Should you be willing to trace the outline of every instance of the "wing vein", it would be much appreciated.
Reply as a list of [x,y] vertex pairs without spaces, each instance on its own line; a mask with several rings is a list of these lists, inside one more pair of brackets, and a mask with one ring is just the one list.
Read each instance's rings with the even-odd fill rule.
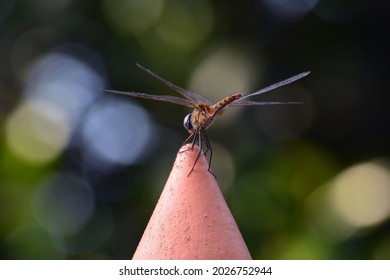
[[103,89],[103,91],[116,94],[123,95],[140,98],[155,100],[157,101],[168,102],[185,106],[190,107],[194,107],[195,104],[191,101],[186,99],[174,96],[162,95],[153,95],[144,93],[132,92],[119,91],[115,90],[111,90]]

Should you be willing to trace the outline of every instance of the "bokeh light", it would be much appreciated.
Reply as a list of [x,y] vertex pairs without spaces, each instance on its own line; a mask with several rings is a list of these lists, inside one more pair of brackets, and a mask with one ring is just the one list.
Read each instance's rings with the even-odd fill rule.
[[390,216],[390,170],[378,162],[368,162],[350,168],[346,170],[335,179],[331,187],[331,200],[337,213],[345,223],[358,228],[372,226],[382,222]]
[[[205,95],[212,100],[216,102],[229,95],[235,92],[246,94],[253,90],[255,82],[261,77],[260,69],[252,62],[252,57],[250,53],[246,53],[240,50],[227,46],[220,46],[214,50],[199,63],[191,75],[189,83],[189,88],[194,91]],[[216,125],[223,125],[229,123],[229,119],[234,117],[234,113],[230,112],[224,115],[225,120],[217,123]],[[231,111],[238,112],[237,108]]]
[[147,114],[143,109],[136,105],[125,101],[123,99],[104,97],[91,108],[85,116],[85,120],[81,129],[82,143],[85,159],[88,163],[98,169],[106,168],[116,164],[125,165],[134,164],[147,152],[152,134],[152,125]]
[[146,31],[149,28],[158,20],[164,7],[165,0],[130,0],[126,1],[122,0],[104,0],[103,3],[103,10],[105,11],[108,18],[115,26],[116,28],[133,33],[138,33]]
[[19,106],[9,117],[6,124],[6,135],[8,144],[14,153],[25,160],[30,162],[42,164],[46,163],[56,158],[65,148],[68,142],[70,135],[70,126],[61,110],[52,104],[43,101],[27,102]]
[[[98,90],[103,87],[104,81],[90,66],[71,55],[59,52],[52,52],[43,56],[31,63],[25,72],[24,81],[24,97],[29,100],[43,100],[51,103],[55,106],[60,109],[70,123],[72,128],[77,124],[80,116],[86,108],[95,98]],[[74,51],[78,51],[93,52],[82,46],[68,44],[61,47],[65,50],[71,47]]]
[[345,240],[354,236],[368,228],[377,226],[386,221],[390,215],[390,173],[387,161],[381,160],[375,160],[358,164],[343,171],[328,182],[317,189],[312,194],[308,200],[308,203],[315,227],[323,234],[336,241]]
[[213,23],[213,13],[207,1],[201,0],[181,1],[171,0],[166,3],[167,7],[162,14],[161,20],[156,27],[157,36],[167,45],[182,50],[190,50],[196,47],[204,40],[211,30]]

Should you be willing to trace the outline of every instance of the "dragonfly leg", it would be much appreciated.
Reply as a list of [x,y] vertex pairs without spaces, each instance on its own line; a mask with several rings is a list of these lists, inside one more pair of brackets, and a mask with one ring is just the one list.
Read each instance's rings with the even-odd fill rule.
[[[202,131],[197,132],[198,140],[199,151],[195,161],[187,177],[192,173],[196,164],[199,159],[200,156],[202,152],[202,141],[203,143]],[[193,149],[193,148],[195,144],[196,136],[194,136],[194,140],[193,140],[191,149]]]
[[206,145],[206,150],[204,154],[206,155],[207,152],[210,151],[209,163],[208,170],[216,179],[216,175],[211,171],[211,167],[212,155],[213,153],[211,145],[207,136],[205,132],[203,130],[203,138]]
[[[216,178],[215,174],[211,171],[211,165],[212,153],[212,149],[208,138],[204,130],[202,130],[198,132],[199,153],[198,154],[191,170],[187,176],[188,177],[193,171],[198,160],[199,160],[200,156],[203,151],[203,142],[205,143],[206,147],[206,149],[204,153],[206,155],[207,152],[210,151],[210,155],[209,162],[208,171]],[[196,138],[195,136],[194,139]]]
[[[194,135],[192,143],[191,150],[193,149],[196,141],[196,135],[201,135],[198,133],[194,133]],[[200,139],[199,141],[199,148],[201,152],[202,149],[202,143]]]
[[209,164],[208,172],[209,171],[211,170],[211,164],[212,156],[213,152],[208,138],[206,134],[204,132],[204,141],[206,145],[206,151],[204,152],[205,156],[207,152],[210,151]]
[[189,142],[189,140],[193,137],[192,143],[191,147],[189,147],[185,149],[179,151],[179,153],[182,153],[187,151],[192,150],[195,144],[196,138],[196,133],[192,133],[184,142],[183,145],[184,145]]
[[193,149],[196,143],[197,142],[198,142],[199,150],[198,154],[192,167],[190,171],[187,176],[188,178],[193,171],[199,159],[201,154],[203,151],[203,142],[205,143],[206,149],[204,153],[206,155],[210,150],[210,153],[208,171],[216,178],[215,174],[211,171],[212,150],[209,140],[204,130],[200,130],[200,131],[192,133],[185,141],[183,145],[190,142],[190,141],[192,137],[191,146],[185,149],[183,149],[179,151],[180,153],[188,151]]

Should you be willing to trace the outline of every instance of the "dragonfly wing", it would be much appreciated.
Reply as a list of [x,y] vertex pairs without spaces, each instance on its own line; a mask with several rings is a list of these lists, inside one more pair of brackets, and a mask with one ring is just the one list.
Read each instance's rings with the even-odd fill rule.
[[271,85],[253,93],[246,95],[242,97],[238,100],[237,101],[248,98],[252,96],[259,95],[261,94],[275,89],[293,82],[302,78],[306,76],[311,72],[309,70],[308,72],[304,72],[296,75],[284,80]]
[[103,91],[116,94],[123,95],[140,98],[155,100],[164,102],[168,102],[177,104],[189,107],[194,107],[195,105],[194,103],[189,100],[182,98],[174,96],[160,95],[153,95],[144,93],[132,92],[119,91],[115,90],[111,90],[103,89]]
[[289,104],[304,104],[301,102],[259,102],[247,100],[243,100],[239,99],[231,103],[229,106],[254,106],[271,105]]
[[139,64],[136,64],[138,67],[147,73],[151,76],[170,88],[183,96],[189,100],[191,100],[193,105],[194,104],[204,104],[213,105],[213,102],[207,98],[198,93],[192,92],[176,85],[171,82],[164,79],[156,74],[150,70],[144,67]]

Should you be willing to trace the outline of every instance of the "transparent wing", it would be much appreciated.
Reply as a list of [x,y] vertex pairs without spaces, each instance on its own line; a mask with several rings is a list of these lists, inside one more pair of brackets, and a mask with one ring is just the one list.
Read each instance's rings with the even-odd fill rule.
[[304,104],[301,102],[258,102],[247,100],[243,100],[239,99],[231,103],[229,106],[254,106],[271,105],[289,104]]
[[150,70],[144,67],[139,64],[136,64],[138,67],[147,73],[151,76],[170,88],[180,94],[184,97],[191,101],[193,105],[198,104],[202,104],[213,105],[213,102],[207,98],[198,93],[192,92],[183,88],[180,87],[162,78]]
[[194,103],[189,100],[182,98],[174,96],[160,95],[153,95],[144,93],[130,92],[119,91],[115,90],[111,90],[103,89],[103,91],[116,94],[123,95],[140,98],[155,100],[164,102],[168,102],[177,104],[189,107],[194,107]]
[[[253,93],[249,94],[244,96],[232,103],[232,105],[235,104],[237,105],[239,103],[242,105],[245,105],[245,102],[239,102],[241,101],[244,99],[270,91],[285,85],[289,84],[306,76],[311,72],[309,70],[308,72],[304,72],[291,77],[285,80],[278,82]],[[251,105],[251,103],[249,103],[246,105]],[[256,104],[259,105],[264,105],[262,104]]]

